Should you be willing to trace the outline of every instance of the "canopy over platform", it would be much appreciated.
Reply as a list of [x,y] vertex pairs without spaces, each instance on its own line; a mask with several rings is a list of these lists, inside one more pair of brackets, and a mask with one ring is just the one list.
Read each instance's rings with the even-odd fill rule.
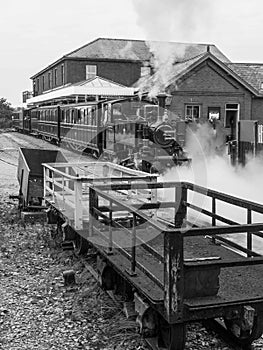
[[134,96],[135,89],[131,87],[127,87],[123,85],[114,82],[97,76],[97,77],[73,84],[67,85],[57,89],[50,90],[47,92],[37,96],[27,99],[27,105],[32,105],[44,103],[51,101],[60,101],[68,99],[75,100],[76,102],[85,101],[89,98],[92,97],[96,99],[102,96],[103,98],[108,97],[121,97]]

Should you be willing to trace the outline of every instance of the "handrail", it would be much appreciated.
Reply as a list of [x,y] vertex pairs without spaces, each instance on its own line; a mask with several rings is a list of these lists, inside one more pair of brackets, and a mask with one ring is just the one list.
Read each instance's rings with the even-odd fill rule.
[[187,187],[187,189],[191,190],[198,193],[204,194],[209,197],[214,197],[219,200],[226,202],[233,205],[248,209],[250,209],[256,212],[263,214],[263,205],[258,203],[255,203],[251,201],[243,199],[241,199],[237,197],[213,190],[197,185],[187,182],[182,183]]
[[[148,184],[142,183],[136,184],[136,189],[153,189],[175,187],[180,187],[185,188],[210,197],[216,197],[216,199],[224,201],[228,203],[255,211],[263,214],[263,205],[256,203],[230,195],[226,194],[213,190],[188,182],[172,182],[168,182],[146,183]],[[116,190],[118,185],[118,189],[128,190],[133,188],[131,184],[123,184],[117,185],[109,184],[111,185],[105,184],[107,185],[99,185],[100,190]]]
[[[132,206],[122,202],[123,201],[121,201],[98,189],[97,185],[92,185],[89,187],[96,191],[101,197],[118,205],[122,207],[128,211],[132,213],[133,212],[139,217],[143,219],[148,221],[153,227],[162,232],[163,231],[167,231],[167,230],[166,226],[163,225],[158,222],[154,219],[150,218],[145,214],[141,212],[137,209]],[[100,186],[98,187],[104,187],[102,186],[104,185]]]

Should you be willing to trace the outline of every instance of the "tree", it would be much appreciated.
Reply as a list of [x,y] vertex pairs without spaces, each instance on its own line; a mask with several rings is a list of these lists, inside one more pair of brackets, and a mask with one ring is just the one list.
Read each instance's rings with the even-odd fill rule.
[[1,128],[10,127],[12,122],[12,114],[14,110],[14,109],[11,105],[4,97],[0,98],[0,126]]

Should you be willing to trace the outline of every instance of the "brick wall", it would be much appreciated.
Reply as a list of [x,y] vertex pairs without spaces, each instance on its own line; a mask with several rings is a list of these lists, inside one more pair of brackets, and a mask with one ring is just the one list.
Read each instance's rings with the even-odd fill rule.
[[97,75],[99,76],[127,86],[131,86],[134,82],[138,80],[140,76],[140,69],[141,65],[140,63],[124,62],[100,61],[76,61],[70,60],[67,65],[68,69],[67,74],[68,81],[73,83],[87,79],[86,78],[86,65],[97,65]]
[[[63,62],[64,63],[60,63],[36,77],[33,81],[34,91],[34,97],[48,90],[58,87],[62,85],[62,64],[64,65],[64,84],[71,83],[75,83],[86,79],[86,65],[97,65],[97,75],[99,76],[127,86],[130,86],[136,81],[140,78],[140,72],[141,62],[123,62],[101,61],[75,60],[67,60]],[[55,70],[57,70],[57,78],[55,83]],[[51,83],[49,86],[49,74],[51,74]],[[43,76],[44,78],[44,87],[43,84]]]
[[201,105],[201,118],[205,120],[208,116],[208,107],[220,107],[221,119],[223,120],[225,113],[225,107],[226,103],[238,103],[240,106],[240,119],[251,119],[251,112],[252,94],[239,83],[212,62],[208,62],[200,66],[193,72],[187,76],[176,85],[174,85],[170,92],[173,96],[171,105],[169,109],[177,115],[184,117],[186,104],[196,104]]

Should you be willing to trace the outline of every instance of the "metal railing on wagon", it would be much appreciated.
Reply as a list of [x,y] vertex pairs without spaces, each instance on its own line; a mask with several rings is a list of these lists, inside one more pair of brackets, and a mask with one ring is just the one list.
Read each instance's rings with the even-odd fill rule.
[[[92,184],[101,184],[110,182],[125,183],[127,184],[139,181],[157,182],[157,174],[149,174],[139,171],[131,169],[109,162],[103,162],[93,161],[95,162],[63,163],[43,163],[44,173],[44,198],[48,203],[53,205],[56,209],[62,212],[73,229],[78,230],[82,230],[89,219],[89,186]],[[142,190],[140,194],[141,199],[150,195],[153,202],[154,198],[154,193],[148,190]]]

